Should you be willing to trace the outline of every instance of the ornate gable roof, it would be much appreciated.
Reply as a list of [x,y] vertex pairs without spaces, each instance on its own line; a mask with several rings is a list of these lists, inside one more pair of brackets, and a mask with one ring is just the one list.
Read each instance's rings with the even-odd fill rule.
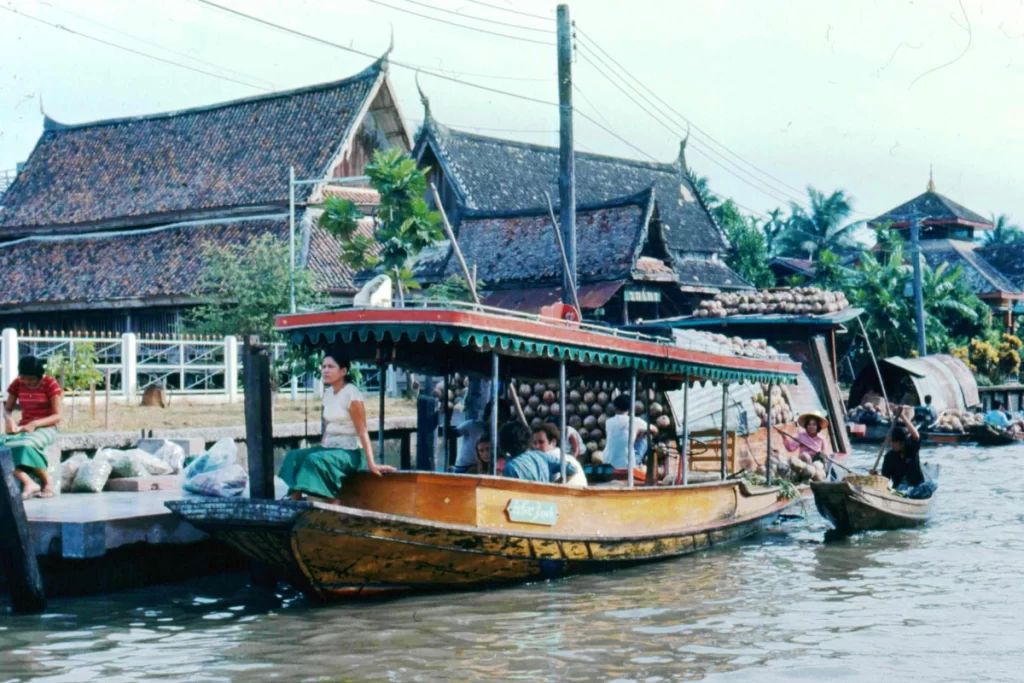
[[910,221],[916,216],[925,224],[937,225],[947,223],[967,224],[981,228],[992,228],[991,221],[954,201],[932,190],[930,190],[870,221],[869,224],[877,224],[892,223],[896,228],[909,227]]

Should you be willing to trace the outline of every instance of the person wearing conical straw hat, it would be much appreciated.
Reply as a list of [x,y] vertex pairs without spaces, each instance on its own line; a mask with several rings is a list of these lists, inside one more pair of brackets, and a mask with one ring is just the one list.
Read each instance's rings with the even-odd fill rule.
[[826,453],[826,441],[821,433],[827,428],[827,419],[821,412],[812,411],[801,414],[797,419],[797,423],[801,430],[795,438],[783,431],[786,450],[791,452],[799,450],[799,457],[810,465],[816,457]]

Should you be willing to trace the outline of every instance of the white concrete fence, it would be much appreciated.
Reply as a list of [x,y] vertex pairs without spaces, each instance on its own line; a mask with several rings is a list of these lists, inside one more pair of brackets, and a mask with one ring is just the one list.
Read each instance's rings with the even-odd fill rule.
[[[30,354],[46,360],[58,355],[73,359],[76,346],[92,344],[98,361],[96,367],[105,377],[96,385],[103,389],[107,377],[111,378],[111,395],[124,400],[135,401],[146,387],[152,385],[162,386],[174,394],[221,396],[231,403],[240,396],[241,364],[238,339],[232,335],[217,339],[192,337],[168,338],[162,335],[140,335],[133,333],[103,336],[78,335],[52,336],[33,333],[22,335],[16,329],[6,328],[0,336],[0,392],[4,392],[17,375],[18,358]],[[311,377],[291,377],[289,367],[279,362],[275,364],[280,387],[294,398],[297,394],[315,390],[315,383]],[[376,367],[360,365],[366,390],[376,392],[379,384]],[[287,353],[287,344],[271,344],[272,361],[281,361]],[[389,386],[389,393],[396,392],[397,386]]]

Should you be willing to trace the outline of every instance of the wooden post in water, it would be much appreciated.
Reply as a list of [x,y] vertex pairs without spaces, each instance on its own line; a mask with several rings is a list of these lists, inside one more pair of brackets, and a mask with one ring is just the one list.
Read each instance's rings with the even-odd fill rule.
[[44,589],[29,530],[19,487],[13,475],[15,466],[9,448],[0,448],[0,517],[0,565],[9,590],[12,608],[15,613],[39,613],[45,608],[46,602]]
[[728,459],[728,435],[727,414],[729,393],[728,388],[728,383],[723,382],[722,414],[721,431],[721,477],[724,482],[728,475],[727,467]]
[[267,348],[261,345],[258,335],[249,336],[245,349],[244,373],[245,391],[244,403],[248,468],[250,484],[250,498],[255,499],[274,499],[273,430],[271,396],[270,359]]

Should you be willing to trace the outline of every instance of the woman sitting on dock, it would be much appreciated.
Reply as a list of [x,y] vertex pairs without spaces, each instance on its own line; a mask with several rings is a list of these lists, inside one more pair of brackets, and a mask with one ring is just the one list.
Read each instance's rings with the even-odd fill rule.
[[[20,358],[18,365],[18,375],[8,388],[8,395],[5,405],[7,415],[4,445],[11,450],[15,470],[14,475],[22,485],[22,498],[53,497],[55,492],[47,467],[45,449],[55,441],[57,424],[61,422],[61,409],[62,391],[58,383],[51,377],[45,374],[45,365],[42,360],[31,355]],[[12,416],[16,406],[21,407],[21,418],[16,424]],[[30,475],[35,475],[41,483],[36,483]]]
[[[519,422],[508,422],[501,430],[499,436],[501,451],[509,455],[503,473],[504,477],[551,483],[561,472],[561,459],[550,453],[533,449],[532,444],[533,435],[528,427]],[[567,462],[566,467],[567,477],[573,477],[577,472],[577,467]]]
[[350,361],[340,350],[329,350],[322,363],[321,374],[325,388],[322,404],[322,411],[324,427],[321,445],[288,452],[278,475],[288,485],[291,498],[298,501],[305,495],[337,502],[343,479],[359,471],[368,471],[379,476],[384,472],[394,471],[394,467],[376,464],[367,428],[365,406],[361,392],[349,379]]

